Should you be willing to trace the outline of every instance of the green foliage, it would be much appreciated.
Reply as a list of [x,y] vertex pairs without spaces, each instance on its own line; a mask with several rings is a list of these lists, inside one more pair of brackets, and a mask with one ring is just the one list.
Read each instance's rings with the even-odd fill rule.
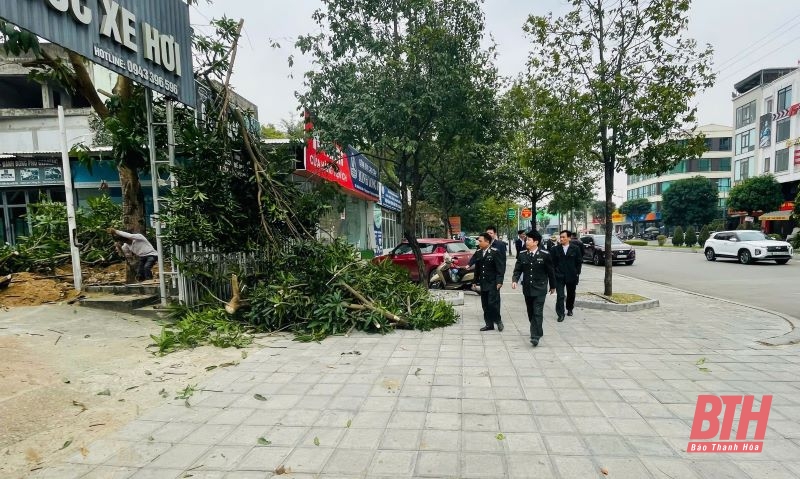
[[674,231],[673,234],[672,240],[672,244],[679,247],[683,245],[684,243],[684,232],[681,226],[677,226]]
[[758,211],[768,212],[777,209],[783,201],[783,198],[780,185],[772,175],[761,175],[748,178],[731,188],[727,201],[728,207],[734,210],[739,211],[753,212]]
[[725,229],[726,229],[726,224],[725,220],[718,218],[711,221],[712,222],[708,225],[709,227],[709,231],[721,231]]
[[388,333],[392,328],[386,315],[365,307],[344,285],[348,285],[365,297],[381,310],[389,314],[398,316],[408,323],[408,327],[424,330],[453,324],[457,319],[455,311],[446,303],[432,300],[424,288],[408,281],[408,273],[388,261],[376,264],[357,261],[355,250],[343,241],[338,240],[328,244],[311,241],[293,244],[286,253],[276,258],[274,262],[276,274],[256,279],[248,295],[249,309],[242,314],[248,322],[265,330],[291,330],[302,341],[319,340],[330,335],[345,333],[351,329],[371,332]]
[[625,243],[634,246],[646,246],[648,245],[648,241],[644,240],[626,240]]
[[697,239],[699,246],[703,246],[708,238],[709,238],[710,234],[709,226],[708,225],[704,225],[701,229]]
[[716,185],[707,178],[698,175],[694,177],[672,182],[669,189],[662,194],[662,217],[665,223],[670,226],[681,225],[700,225],[708,223],[717,217],[718,194]]
[[684,238],[684,243],[687,247],[691,247],[697,244],[697,235],[693,227],[689,226],[686,231]]
[[667,237],[664,235],[658,235],[657,237],[657,241],[659,246],[664,246],[666,242]]
[[744,230],[748,229],[747,227],[747,223],[743,222],[739,224],[736,229],[739,230]]
[[651,203],[645,198],[638,198],[624,201],[619,208],[620,213],[625,215],[635,224],[641,216],[642,220],[651,210]]
[[180,318],[177,322],[163,327],[159,335],[151,335],[158,354],[163,355],[181,349],[186,349],[208,344],[223,348],[232,347],[241,348],[251,344],[253,338],[244,324],[231,319],[224,309],[216,308],[199,311],[178,307],[172,311],[172,316]]
[[[590,204],[590,211],[593,217],[605,222],[606,216],[606,202],[601,200],[597,200]],[[609,208],[608,213],[609,217],[616,209],[616,204],[612,201]]]
[[[71,261],[69,243],[66,204],[43,199],[40,202],[28,205],[28,215],[32,229],[28,237],[20,237],[16,246],[5,245],[0,251],[0,274],[33,270],[42,271],[46,270],[50,271],[57,266]],[[108,263],[119,259],[115,251],[113,240],[105,231],[109,226],[119,228],[121,213],[121,207],[113,202],[107,195],[87,199],[89,208],[77,208],[76,213],[77,241],[80,245],[81,262],[94,264]]]

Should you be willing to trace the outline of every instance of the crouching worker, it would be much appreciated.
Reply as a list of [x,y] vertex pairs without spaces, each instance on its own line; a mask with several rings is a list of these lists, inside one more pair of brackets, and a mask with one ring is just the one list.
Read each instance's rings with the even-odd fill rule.
[[137,282],[153,279],[152,269],[158,258],[158,253],[143,234],[129,233],[112,228],[108,228],[106,231],[115,238],[115,246],[120,254],[128,258],[136,257],[138,260],[138,266],[136,278]]

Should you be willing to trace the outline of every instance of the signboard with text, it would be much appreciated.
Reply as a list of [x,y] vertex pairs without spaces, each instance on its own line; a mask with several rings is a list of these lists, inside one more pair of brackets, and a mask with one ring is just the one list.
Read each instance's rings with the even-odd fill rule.
[[317,150],[314,140],[308,139],[305,150],[304,172],[297,171],[301,174],[317,176],[322,179],[335,183],[346,189],[354,196],[370,201],[378,201],[379,194],[377,168],[363,155],[356,150],[348,147],[346,152],[337,151],[333,158],[325,151]]
[[400,195],[386,186],[381,183],[381,192],[379,204],[385,209],[397,212],[402,212],[402,200]]
[[191,36],[188,5],[180,0],[0,0],[0,16],[15,25],[85,57],[90,60],[151,89],[192,107],[197,103],[192,65]]

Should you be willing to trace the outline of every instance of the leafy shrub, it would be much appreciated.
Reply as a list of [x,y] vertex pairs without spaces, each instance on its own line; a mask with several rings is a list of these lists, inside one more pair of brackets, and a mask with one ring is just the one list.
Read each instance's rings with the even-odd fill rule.
[[180,306],[172,310],[171,315],[180,318],[176,323],[163,327],[159,335],[151,335],[159,354],[163,355],[176,350],[190,348],[208,344],[224,348],[231,347],[242,348],[252,343],[252,336],[244,325],[231,319],[223,308],[214,308],[201,311],[194,311]]
[[708,225],[709,227],[709,231],[721,231],[726,229],[726,224],[725,220],[721,219],[715,219]]
[[624,241],[626,244],[634,246],[646,246],[648,245],[648,241],[644,240],[639,240],[631,239],[633,240],[628,240]]
[[667,237],[664,235],[658,235],[657,237],[658,245],[663,247],[666,242]]
[[739,230],[746,230],[747,228],[747,224],[745,223],[740,223],[737,227],[736,229]]
[[703,246],[708,238],[709,238],[710,234],[708,225],[704,225],[701,229],[701,230],[698,236],[698,245]]
[[676,227],[673,233],[672,244],[675,246],[682,246],[684,243],[684,234],[683,229],[679,226],[677,227]]
[[697,235],[693,227],[689,226],[686,231],[684,238],[684,243],[687,247],[691,247],[697,244]]

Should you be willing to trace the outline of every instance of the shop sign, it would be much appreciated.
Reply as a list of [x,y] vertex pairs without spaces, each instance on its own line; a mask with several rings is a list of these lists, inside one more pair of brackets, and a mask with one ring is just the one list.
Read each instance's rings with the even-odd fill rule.
[[196,99],[192,66],[191,35],[188,4],[181,0],[0,0],[0,14],[5,20],[46,39],[151,89],[193,107]]
[[373,209],[374,216],[373,220],[374,220],[373,224],[375,243],[374,251],[376,255],[381,255],[383,251],[383,243],[382,220],[382,211],[380,206],[376,204]]
[[396,192],[381,184],[381,191],[379,203],[383,208],[397,212],[402,212],[402,200],[400,195]]
[[324,151],[317,150],[313,139],[309,139],[305,151],[305,172],[337,184],[361,197],[370,201],[377,201],[379,196],[377,176],[377,168],[363,155],[351,148],[346,149],[352,154],[338,150],[333,159]]
[[0,168],[0,183],[6,184],[25,185],[58,184],[63,184],[63,177],[62,168],[53,166],[39,167],[34,167],[14,168]]
[[799,147],[795,149],[794,154],[794,158],[793,162],[795,166],[800,166],[800,147]]
[[788,148],[792,146],[799,145],[800,145],[800,137],[798,137],[794,139],[789,139],[785,141],[785,147]]

